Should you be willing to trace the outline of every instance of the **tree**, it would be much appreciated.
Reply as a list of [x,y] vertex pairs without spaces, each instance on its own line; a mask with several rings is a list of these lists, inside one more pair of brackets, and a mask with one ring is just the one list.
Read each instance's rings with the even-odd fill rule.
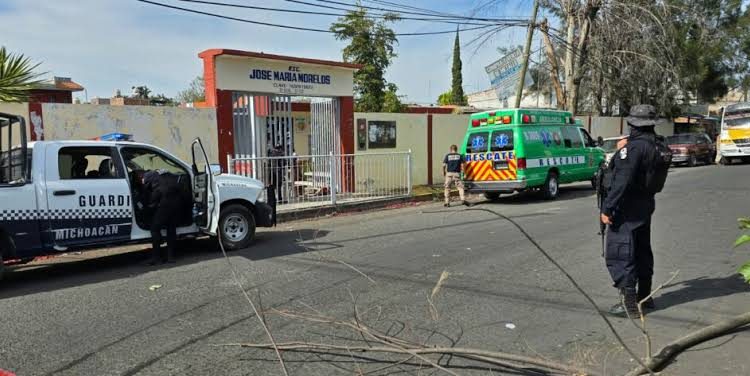
[[163,94],[159,94],[150,98],[150,104],[153,106],[175,106],[175,100],[172,98],[167,97]]
[[[354,10],[348,11],[346,15],[338,19],[330,28],[337,40],[349,41],[349,45],[343,49],[343,57],[344,61],[363,65],[363,68],[354,73],[354,88],[356,103],[356,110],[362,112],[379,112],[383,110],[388,85],[384,77],[385,72],[396,55],[394,51],[394,44],[398,43],[394,31],[387,25],[400,19],[397,14],[386,13],[379,22],[368,16],[367,9],[360,7]],[[394,92],[394,97],[398,99]]]
[[384,98],[383,103],[381,110],[383,112],[389,112],[394,113],[403,112],[406,110],[407,106],[401,102],[401,97],[397,93],[397,86],[392,83],[388,83],[387,88],[384,94]]
[[460,55],[460,50],[459,33],[457,28],[454,44],[452,70],[452,78],[451,97],[450,104],[464,106],[468,104],[462,87],[462,63]]
[[21,54],[13,54],[8,52],[5,47],[0,47],[0,102],[22,102],[28,100],[30,90],[42,82],[38,79],[41,74],[33,72],[41,63],[33,64],[29,58]]
[[[447,91],[439,95],[437,101],[438,105],[445,106],[450,105],[454,105],[453,95],[452,91]],[[465,104],[468,103],[468,97],[465,95],[463,95],[463,105],[467,105]]]
[[133,92],[132,97],[134,98],[145,99],[149,99],[149,95],[151,94],[151,90],[146,86],[142,86],[136,86],[132,87]]
[[205,87],[204,80],[202,76],[198,76],[190,83],[187,89],[178,92],[176,99],[182,103],[189,103],[200,102],[205,101]]

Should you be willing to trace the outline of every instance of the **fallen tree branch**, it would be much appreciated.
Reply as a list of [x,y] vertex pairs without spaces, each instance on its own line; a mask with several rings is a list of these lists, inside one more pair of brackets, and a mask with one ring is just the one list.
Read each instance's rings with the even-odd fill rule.
[[520,231],[533,246],[567,278],[578,292],[591,304],[597,314],[601,317],[615,337],[618,342],[639,365],[653,375],[651,368],[646,365],[625,342],[614,327],[610,320],[602,313],[597,305],[588,293],[586,293],[573,277],[543,248],[538,243],[522,226],[512,219],[504,215],[493,210],[482,208],[469,208],[464,211],[482,211],[493,214],[509,222]]
[[680,353],[691,347],[701,343],[727,334],[731,331],[745,326],[750,325],[750,311],[739,315],[716,323],[689,334],[672,342],[661,348],[653,358],[646,362],[646,367],[640,366],[627,373],[627,376],[634,376],[641,375],[647,372],[647,369],[656,370],[664,369],[668,362]]
[[[292,341],[294,342],[276,343],[278,349],[287,351],[302,350],[315,350],[332,351],[345,353],[352,352],[372,352],[405,354],[417,356],[435,354],[463,356],[506,367],[518,368],[518,365],[506,361],[529,364],[548,369],[578,374],[584,371],[577,367],[562,365],[558,363],[517,355],[469,348],[453,347],[432,347],[403,349],[386,346],[350,346]],[[228,346],[264,349],[273,349],[273,345],[269,343],[226,343],[213,346]],[[586,370],[585,375],[593,375]]]

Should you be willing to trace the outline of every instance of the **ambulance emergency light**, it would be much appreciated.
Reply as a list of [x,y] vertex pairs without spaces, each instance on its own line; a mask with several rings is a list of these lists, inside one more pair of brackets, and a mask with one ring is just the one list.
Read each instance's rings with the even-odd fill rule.
[[133,141],[133,137],[131,134],[115,133],[110,133],[95,138],[92,140],[107,141]]

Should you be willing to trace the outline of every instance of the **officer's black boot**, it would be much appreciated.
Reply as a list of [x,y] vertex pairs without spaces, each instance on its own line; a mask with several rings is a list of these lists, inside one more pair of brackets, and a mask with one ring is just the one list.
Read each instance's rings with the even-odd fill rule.
[[626,317],[636,318],[640,317],[637,304],[638,304],[636,289],[634,288],[623,288],[620,290],[622,302],[615,305],[609,310],[609,314],[619,317],[628,318]]
[[[650,295],[652,286],[652,278],[640,278],[638,281],[638,300],[639,302],[645,298]],[[655,306],[653,298],[649,298],[649,299],[642,303],[642,309],[655,309]]]

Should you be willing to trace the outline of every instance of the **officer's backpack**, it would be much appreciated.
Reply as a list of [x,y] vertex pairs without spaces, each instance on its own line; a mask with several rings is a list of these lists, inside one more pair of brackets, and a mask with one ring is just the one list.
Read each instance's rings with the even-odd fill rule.
[[652,158],[650,166],[646,173],[644,185],[647,192],[653,194],[661,192],[664,186],[672,159],[672,151],[668,146],[664,137],[657,135],[653,145],[654,149],[651,158]]

